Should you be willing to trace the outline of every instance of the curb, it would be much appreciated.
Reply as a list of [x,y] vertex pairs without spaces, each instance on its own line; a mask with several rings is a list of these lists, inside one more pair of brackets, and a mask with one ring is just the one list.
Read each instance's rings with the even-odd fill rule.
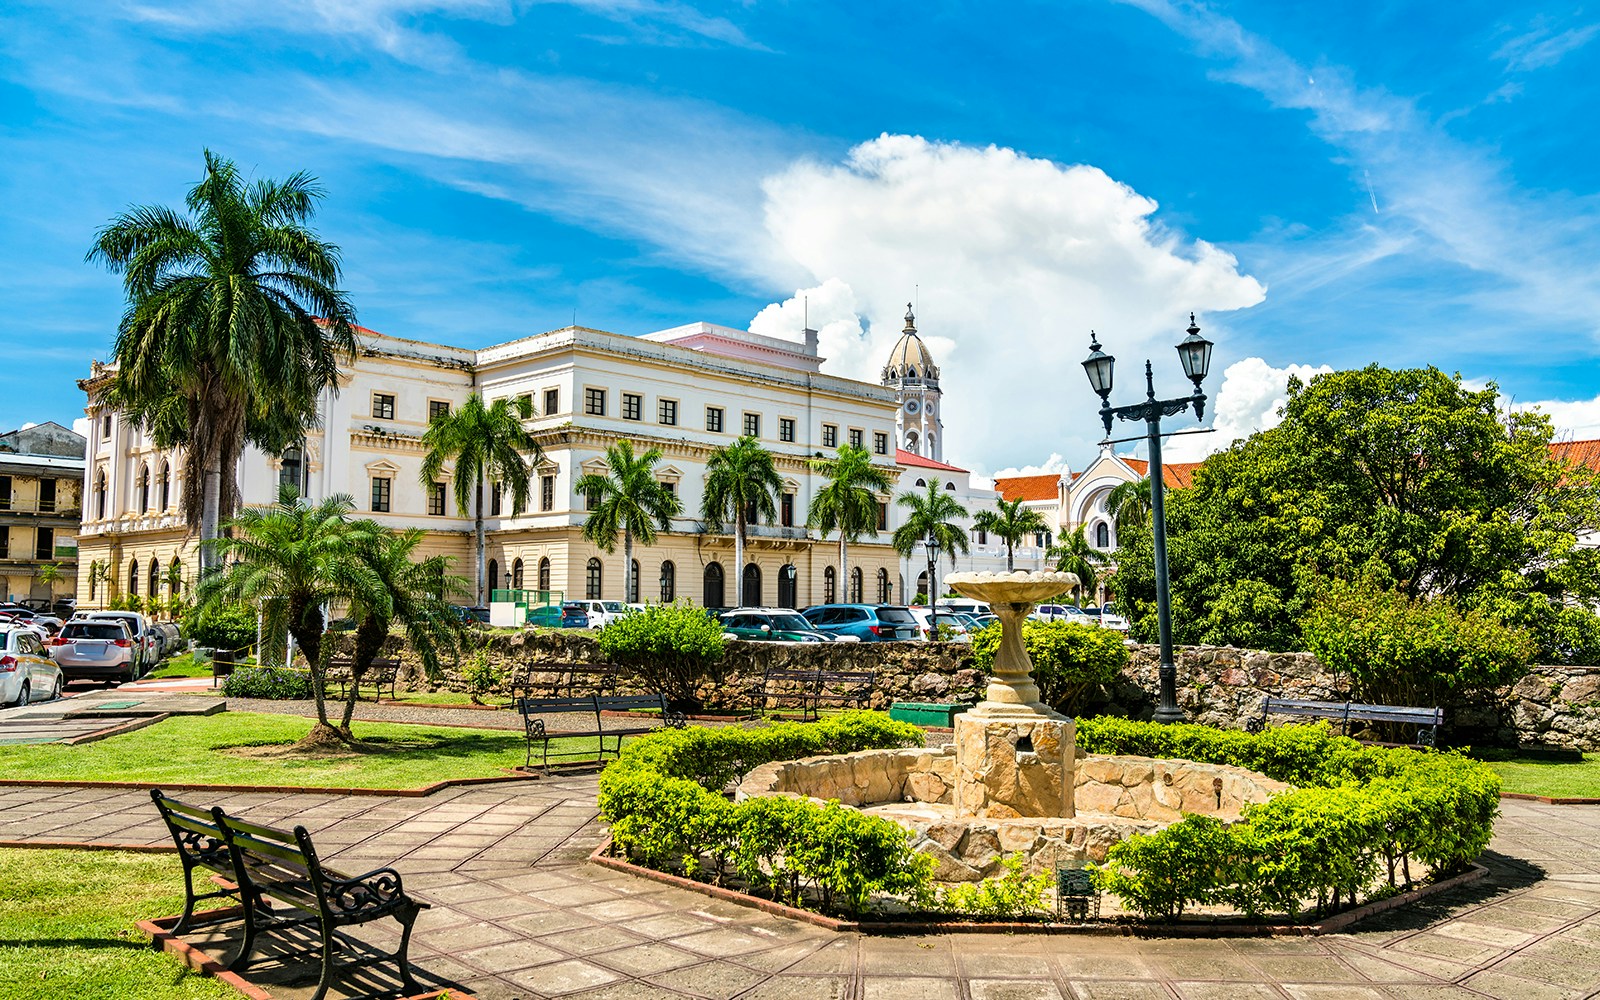
[[189,791],[278,794],[323,794],[341,796],[424,797],[449,788],[535,780],[537,776],[522,772],[510,772],[505,775],[450,779],[413,789],[348,788],[311,786],[252,785],[133,781],[74,781],[51,779],[22,779],[0,780],[0,787],[30,787],[108,789],[169,789]]
[[910,934],[985,933],[1137,937],[1144,936],[1198,938],[1280,936],[1314,936],[1337,932],[1371,917],[1478,880],[1489,874],[1486,868],[1475,863],[1465,872],[1307,924],[1139,923],[1069,924],[1046,922],[1002,921],[856,921],[834,918],[730,889],[662,872],[605,854],[613,846],[609,839],[590,855],[589,862],[606,868],[838,932],[893,935]]
[[134,844],[93,841],[84,842],[37,840],[0,840],[0,849],[78,850],[95,851],[122,851],[142,853],[153,853],[176,852],[176,846],[172,844]]
[[1501,792],[1499,798],[1526,801],[1533,801],[1549,805],[1587,805],[1600,804],[1600,798],[1588,797],[1554,797],[1525,793],[1515,793]]

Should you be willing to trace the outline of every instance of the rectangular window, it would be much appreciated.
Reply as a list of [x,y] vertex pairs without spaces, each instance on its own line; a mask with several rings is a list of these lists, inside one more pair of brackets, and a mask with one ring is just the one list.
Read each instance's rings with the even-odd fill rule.
[[706,430],[712,432],[722,432],[724,425],[724,410],[719,407],[708,406],[706,409]]
[[606,390],[594,388],[585,388],[585,412],[587,415],[606,416]]
[[822,428],[822,443],[825,448],[836,448],[838,444],[838,426],[825,423]]
[[660,485],[663,491],[670,496],[676,496],[676,483],[671,481],[662,481]]
[[882,455],[886,455],[888,448],[888,435],[883,432],[874,432],[873,439],[873,449],[875,454]]
[[678,405],[676,401],[663,399],[658,402],[658,422],[663,425],[670,426],[676,426],[678,419]]
[[553,388],[544,390],[544,406],[543,415],[548,416],[559,412],[559,389]]
[[501,516],[503,507],[503,493],[504,489],[503,484],[499,482],[491,483],[490,502],[490,516]]
[[371,481],[371,511],[376,512],[389,512],[391,508],[391,501],[392,479],[388,477],[373,477]]
[[760,437],[761,429],[761,415],[752,413],[745,413],[743,416],[743,435],[751,437]]
[[430,484],[428,499],[428,514],[434,516],[443,516],[446,512],[446,484],[437,480]]
[[429,421],[431,423],[438,418],[450,415],[451,406],[449,402],[440,400],[430,400],[428,405]]
[[888,505],[882,502],[876,503],[877,515],[877,529],[880,531],[886,531],[888,527]]
[[0,476],[0,510],[12,510],[13,481],[11,476]]
[[785,527],[794,527],[795,494],[786,492],[781,497],[780,520],[781,525]]
[[394,419],[396,397],[392,394],[374,393],[372,397],[372,416],[377,419]]
[[516,399],[516,404],[514,408],[517,412],[519,416],[523,412],[533,413],[533,398],[531,393],[519,395]]
[[628,420],[637,421],[642,419],[642,395],[630,393],[622,393],[622,418]]
[[795,441],[796,435],[796,424],[794,419],[790,418],[780,418],[779,423],[779,438],[781,442],[791,443]]
[[979,545],[987,545],[987,533],[986,529],[980,528],[977,531],[978,541]]
[[108,413],[102,417],[102,438],[109,438],[112,432],[112,415]]
[[43,560],[52,559],[54,555],[54,529],[46,527],[37,528],[36,546],[34,557]]
[[545,475],[540,477],[540,510],[547,512],[553,510],[555,489],[555,477],[551,475]]
[[851,429],[849,432],[849,441],[852,448],[859,449],[863,447],[863,431],[859,429]]
[[[0,559],[5,559],[10,557],[10,530],[8,526],[0,525]],[[91,578],[91,586],[94,585]]]

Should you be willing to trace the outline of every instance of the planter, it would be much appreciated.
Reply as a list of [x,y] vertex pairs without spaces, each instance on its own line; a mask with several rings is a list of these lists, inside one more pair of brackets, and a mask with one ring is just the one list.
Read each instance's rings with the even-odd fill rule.
[[917,702],[894,702],[890,711],[890,718],[925,727],[952,728],[955,716],[966,711],[970,706],[962,704],[923,703]]

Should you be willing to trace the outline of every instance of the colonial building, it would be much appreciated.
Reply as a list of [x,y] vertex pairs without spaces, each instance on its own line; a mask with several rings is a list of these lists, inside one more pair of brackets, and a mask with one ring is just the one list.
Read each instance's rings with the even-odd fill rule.
[[68,428],[50,421],[0,435],[0,594],[7,600],[49,600],[75,592],[78,573],[76,538],[79,527],[80,490],[84,472],[85,438]]
[[892,349],[882,374],[882,383],[893,391],[897,408],[895,419],[897,447],[907,453],[943,462],[942,394],[939,383],[939,368],[934,364],[930,351],[917,333],[914,314],[908,304],[902,335]]

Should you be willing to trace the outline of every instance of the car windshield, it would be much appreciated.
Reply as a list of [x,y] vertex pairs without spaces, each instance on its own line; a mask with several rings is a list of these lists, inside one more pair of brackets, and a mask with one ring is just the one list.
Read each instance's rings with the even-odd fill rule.
[[884,622],[894,624],[915,624],[915,619],[907,609],[902,607],[883,607],[877,609],[877,617]]
[[622,612],[627,610],[622,602],[612,601],[603,601],[602,606],[606,612]]
[[72,639],[113,640],[124,638],[125,634],[121,626],[110,624],[69,623],[62,628],[61,639]]
[[769,621],[773,628],[777,630],[796,631],[813,631],[812,624],[799,614],[777,615],[770,616]]

